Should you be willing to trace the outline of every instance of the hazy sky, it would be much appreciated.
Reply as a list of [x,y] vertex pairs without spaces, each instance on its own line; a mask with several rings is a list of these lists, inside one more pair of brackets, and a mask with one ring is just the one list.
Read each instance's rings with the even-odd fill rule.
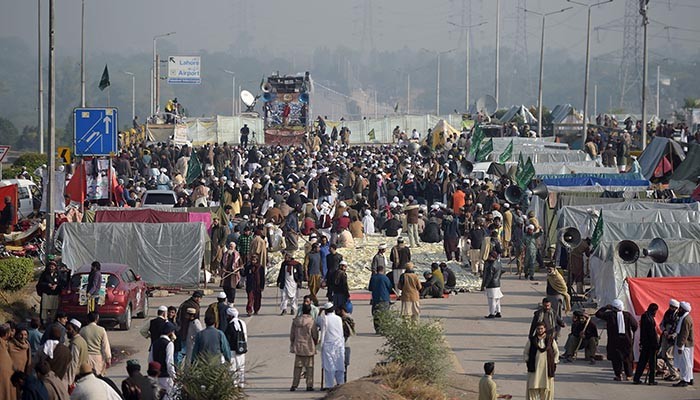
[[[137,52],[151,52],[153,35],[173,31],[178,32],[170,39],[182,54],[197,54],[201,48],[212,52],[238,47],[241,30],[245,29],[253,38],[250,47],[281,51],[287,56],[296,52],[307,53],[319,46],[335,47],[341,45],[357,49],[374,47],[380,50],[398,49],[404,47],[445,51],[460,45],[460,32],[448,22],[462,23],[463,9],[472,11],[463,21],[474,24],[486,20],[488,24],[473,31],[474,45],[478,47],[492,47],[494,43],[496,0],[349,0],[284,0],[203,0],[195,1],[173,0],[86,0],[86,48],[89,53],[116,52],[127,54]],[[681,51],[697,53],[700,46],[700,31],[696,30],[700,9],[700,0],[652,0],[650,6],[650,47],[652,52],[673,46],[676,55]],[[574,5],[574,9],[547,19],[547,48],[568,48],[573,56],[582,55],[585,49],[585,7]],[[23,38],[33,49],[36,45],[36,0],[0,0],[0,37],[14,36]],[[593,10],[593,27],[607,25],[610,29],[593,32],[592,49],[593,56],[621,50],[622,44],[622,22],[626,0],[616,0]],[[77,55],[80,47],[80,0],[56,0],[57,53],[64,55]],[[532,10],[551,11],[569,6],[565,0],[501,0],[502,16],[502,42],[505,47],[515,40],[519,14],[524,13],[517,7],[524,3]],[[527,15],[527,45],[530,52],[538,50],[540,27],[539,17]],[[48,13],[48,0],[42,0],[45,19]],[[676,28],[663,29],[670,24]]]

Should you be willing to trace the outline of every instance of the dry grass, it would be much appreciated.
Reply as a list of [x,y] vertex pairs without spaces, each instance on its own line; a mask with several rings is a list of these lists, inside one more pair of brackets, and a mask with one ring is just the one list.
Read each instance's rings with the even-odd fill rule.
[[417,377],[414,371],[408,369],[395,362],[377,365],[372,371],[372,376],[380,377],[385,385],[389,387],[402,396],[408,399],[421,400],[437,400],[446,398],[445,394],[439,387],[432,385]]
[[4,322],[9,320],[18,321],[25,321],[38,314],[40,305],[40,298],[36,295],[35,286],[36,282],[32,281],[22,289],[14,292],[6,291],[0,291],[0,322]]

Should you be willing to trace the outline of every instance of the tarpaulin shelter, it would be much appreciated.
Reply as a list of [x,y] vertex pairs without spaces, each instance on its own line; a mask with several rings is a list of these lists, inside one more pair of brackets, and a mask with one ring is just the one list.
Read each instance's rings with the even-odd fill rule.
[[[0,211],[4,210],[5,206],[5,197],[10,197],[11,201],[15,211],[13,216],[12,225],[17,224],[17,212],[19,204],[18,191],[18,184],[13,184],[9,185],[0,187]],[[5,232],[0,232],[1,233]]]
[[448,122],[441,118],[435,125],[432,130],[431,139],[431,143],[427,143],[427,136],[423,139],[422,144],[427,144],[433,149],[439,146],[444,146],[447,138],[453,135],[459,136],[461,132],[451,126]]
[[[682,278],[674,277],[666,277],[660,278],[656,277],[654,278],[628,278],[627,283],[629,287],[629,293],[634,312],[637,316],[643,314],[646,310],[649,304],[654,303],[658,304],[662,310],[671,298],[689,302],[692,306],[692,310],[690,314],[694,321],[700,321],[700,291],[697,290],[700,284],[700,277],[686,277]],[[694,362],[693,369],[696,373],[700,370],[700,334],[696,328],[694,331]],[[664,317],[662,312],[657,312],[655,318],[658,326]]]
[[688,151],[685,159],[674,171],[669,180],[669,189],[673,190],[678,194],[690,195],[697,186],[697,179],[700,174],[700,145],[692,145],[688,144]]
[[150,285],[197,285],[199,281],[199,272],[201,268],[208,236],[203,223],[65,223],[60,226],[56,236],[62,240],[62,260],[71,270],[75,270],[96,260],[103,262],[122,263],[128,265]]
[[512,106],[499,120],[503,123],[511,122],[516,116],[520,116],[525,124],[536,124],[537,120],[534,116],[523,104],[519,106]]
[[115,209],[98,209],[95,213],[95,222],[100,223],[134,222],[135,223],[172,223],[195,222],[203,222],[207,230],[211,225],[211,213],[207,211],[203,212],[189,212],[185,210],[179,212],[175,211],[160,210],[148,208],[121,208]]
[[661,172],[662,177],[672,173],[682,163],[685,158],[685,154],[680,144],[671,139],[663,137],[655,137],[640,156],[638,160],[641,168],[641,173],[647,179],[652,179]]
[[[654,268],[654,262],[650,258],[640,257],[636,263],[626,264],[618,255],[618,245],[621,240],[633,240],[640,249],[646,248],[651,240],[658,237],[663,238],[667,243],[669,250],[669,257],[662,265],[678,267],[684,265],[700,264],[700,226],[696,223],[604,223],[604,229],[603,238],[590,259],[591,284],[593,288],[593,297],[601,304],[609,304],[616,298],[626,299],[626,293],[624,289],[624,282],[627,277],[644,277],[658,273],[663,273],[664,269]],[[700,276],[700,269],[694,267],[682,270],[686,276]]]

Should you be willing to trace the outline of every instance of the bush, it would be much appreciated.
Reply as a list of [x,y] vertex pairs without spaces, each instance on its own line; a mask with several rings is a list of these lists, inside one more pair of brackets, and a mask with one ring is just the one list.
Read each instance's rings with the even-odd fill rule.
[[381,335],[385,337],[385,342],[379,352],[383,356],[387,357],[389,361],[398,363],[403,370],[401,375],[405,378],[416,378],[437,385],[443,383],[447,373],[452,367],[451,351],[444,338],[444,330],[440,322],[435,320],[414,322],[413,320],[399,316],[396,312],[388,311],[379,315],[378,321]]
[[236,385],[238,378],[238,372],[232,369],[228,363],[221,363],[221,357],[204,358],[200,357],[188,365],[182,363],[174,380],[177,400],[233,400],[244,399],[247,397],[242,389]]
[[34,153],[29,153],[24,153],[13,162],[12,166],[3,170],[3,177],[7,179],[14,179],[22,171],[22,167],[25,167],[29,174],[33,176],[36,181],[41,177],[33,174],[37,168],[44,164],[48,164],[48,157],[46,154]]
[[19,290],[28,284],[33,277],[34,264],[32,260],[28,258],[7,258],[3,259],[0,259],[0,290],[13,291]]

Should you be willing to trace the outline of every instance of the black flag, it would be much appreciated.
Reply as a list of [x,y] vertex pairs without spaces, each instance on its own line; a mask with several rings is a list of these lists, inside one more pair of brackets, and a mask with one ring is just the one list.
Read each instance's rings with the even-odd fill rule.
[[103,91],[106,88],[110,86],[109,74],[107,65],[106,64],[99,84],[99,89]]

